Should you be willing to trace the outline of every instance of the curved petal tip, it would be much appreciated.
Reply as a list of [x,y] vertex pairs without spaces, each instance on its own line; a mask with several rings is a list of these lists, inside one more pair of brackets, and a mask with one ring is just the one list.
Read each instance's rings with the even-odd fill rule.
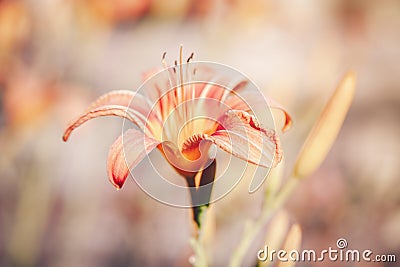
[[125,182],[130,172],[130,169],[132,169],[149,153],[160,143],[158,141],[146,136],[146,135],[139,131],[134,129],[129,129],[114,142],[110,149],[107,162],[107,167],[109,179],[110,181],[117,189],[121,189]]

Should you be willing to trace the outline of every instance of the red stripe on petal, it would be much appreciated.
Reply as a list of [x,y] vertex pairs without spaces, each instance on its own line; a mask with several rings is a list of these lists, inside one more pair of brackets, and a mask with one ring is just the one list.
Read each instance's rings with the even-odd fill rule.
[[183,153],[190,153],[197,150],[196,149],[202,140],[208,140],[227,152],[239,158],[247,161],[251,163],[266,167],[275,167],[281,160],[283,155],[279,137],[274,130],[266,129],[262,128],[257,122],[255,118],[246,112],[242,111],[233,111],[231,110],[224,115],[220,121],[220,125],[216,131],[211,135],[200,134],[190,137],[184,144],[182,150]]
[[285,120],[283,124],[282,130],[283,132],[287,130],[291,127],[292,123],[292,119],[290,115],[286,109],[275,100],[268,97],[261,97],[260,93],[255,91],[248,91],[238,92],[234,91],[236,92],[230,96],[225,100],[224,104],[228,106],[233,110],[237,110],[250,111],[252,107],[259,105],[263,106],[267,103],[271,109],[277,109],[283,112],[285,117]]
[[226,113],[220,121],[221,126],[217,130],[211,137],[212,141],[221,148],[239,158],[258,165],[266,167],[275,167],[281,160],[283,155],[279,137],[273,129],[265,129],[260,126],[255,117],[244,111],[235,111],[231,110]]
[[87,121],[97,117],[106,116],[116,116],[128,119],[139,126],[143,130],[146,123],[146,118],[134,110],[124,106],[114,105],[108,105],[106,106],[102,106],[89,111],[84,114],[67,126],[63,136],[63,141],[67,141],[72,131]]
[[114,142],[110,149],[107,162],[107,167],[109,179],[112,184],[119,190],[124,184],[129,173],[129,170],[135,168],[145,156],[153,150],[160,142],[147,136],[141,132],[137,130],[133,129],[129,129]]

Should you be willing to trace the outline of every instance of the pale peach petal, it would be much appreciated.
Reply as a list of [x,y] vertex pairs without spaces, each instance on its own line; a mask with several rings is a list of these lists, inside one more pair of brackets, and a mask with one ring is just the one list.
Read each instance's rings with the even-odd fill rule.
[[109,179],[112,184],[118,189],[122,187],[129,173],[129,170],[134,168],[141,160],[157,146],[160,142],[147,136],[141,132],[137,130],[133,129],[129,129],[114,142],[110,149],[107,162],[107,167]]
[[151,69],[142,73],[142,81],[145,82],[150,78],[155,75],[161,71],[162,71],[165,69],[161,67],[157,67],[152,69]]
[[157,72],[157,70],[148,72],[143,75],[146,80],[140,90],[140,91],[144,96],[151,104],[152,108],[150,115],[150,117],[157,117],[159,121],[163,121],[178,104],[176,97],[176,79],[175,74],[173,74],[172,68],[169,68],[164,71]]
[[73,122],[69,124],[64,133],[63,140],[67,141],[72,131],[90,119],[101,116],[119,116],[130,120],[143,130],[147,129],[147,133],[154,133],[162,123],[158,113],[151,112],[152,104],[148,98],[139,93],[126,90],[115,90],[117,91],[112,91],[101,96],[91,104],[88,110]]
[[[253,91],[248,91],[236,90],[225,100],[224,104],[228,106],[234,110],[238,110],[251,111],[251,108],[255,106],[260,105],[264,106],[266,102],[271,109],[277,109],[283,112],[285,117],[285,121],[282,130],[283,132],[287,130],[291,127],[292,123],[292,119],[290,115],[286,109],[276,101],[273,99],[265,96],[263,97],[259,92]],[[246,86],[241,86],[240,89],[244,88]]]
[[222,86],[225,82],[219,78],[221,77],[215,77],[214,80],[206,81],[208,82],[202,82],[198,84],[201,85],[197,88],[200,92],[199,98],[215,99],[219,101],[220,101],[224,94],[228,89],[226,89]]
[[284,132],[289,129],[291,128],[293,122],[291,117],[289,113],[280,103],[273,99],[266,96],[267,102],[272,109],[277,109],[283,112],[285,117],[284,127],[283,125],[282,130]]
[[143,74],[144,82],[142,86],[139,90],[151,103],[155,103],[163,96],[177,86],[176,81],[176,75],[173,71],[173,68],[168,68],[166,69],[157,69],[151,70]]
[[264,129],[258,125],[255,118],[246,112],[244,111],[238,111],[230,110],[219,121],[221,125],[213,135],[201,134],[189,138],[184,144],[182,150],[183,153],[188,153],[202,141],[206,140],[210,141],[227,152],[239,158],[247,161],[251,163],[266,167],[277,166],[275,165],[281,161],[282,154],[279,137],[273,130]]
[[[125,106],[130,108],[136,112],[138,112],[147,118],[147,124],[162,124],[162,119],[159,113],[152,110],[153,103],[145,96],[137,92],[126,90],[116,90],[105,94],[101,96],[95,101],[91,105],[88,111],[102,106],[109,105],[118,105]],[[146,125],[150,128],[158,128],[158,125]]]
[[89,110],[95,109],[107,105],[117,105],[129,107],[138,111],[144,115],[146,115],[150,112],[152,104],[147,98],[139,93],[133,91],[125,90],[116,90],[105,94],[101,96],[91,104]]
[[138,112],[134,110],[124,106],[114,105],[108,105],[106,106],[102,106],[91,110],[81,116],[73,122],[69,124],[64,133],[63,138],[64,141],[67,141],[69,137],[73,130],[81,125],[87,121],[94,118],[104,116],[117,116],[128,119],[139,126],[143,130],[146,124],[146,119],[143,115]]
[[250,162],[256,164],[266,167],[274,166],[281,161],[282,153],[279,138],[275,131],[262,128],[257,122],[254,116],[251,115],[244,111],[235,111],[231,110],[222,118],[220,122],[223,128],[216,131],[211,137],[211,139],[216,145],[237,157]]
[[[225,90],[224,94],[221,98],[221,102],[224,103],[230,96],[235,95],[236,95],[245,88],[246,88],[249,83],[249,81],[247,80],[234,80],[229,83],[227,87],[228,89],[229,90]],[[233,89],[230,89],[231,88]]]

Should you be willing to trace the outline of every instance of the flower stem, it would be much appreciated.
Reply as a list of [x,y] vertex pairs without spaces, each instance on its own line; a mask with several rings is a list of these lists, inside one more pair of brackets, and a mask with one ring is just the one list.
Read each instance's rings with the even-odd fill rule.
[[198,203],[198,198],[197,189],[195,185],[195,176],[191,177],[187,177],[187,183],[189,187],[191,199],[192,206],[193,220],[197,226],[198,230],[201,226],[200,218],[201,208],[203,206],[196,206],[195,202],[196,203]]
[[243,237],[239,245],[236,249],[234,253],[229,266],[232,267],[237,267],[241,265],[246,254],[248,250],[252,243],[268,221],[276,211],[284,205],[286,201],[297,185],[298,181],[297,177],[291,177],[285,185],[281,189],[273,199],[271,203],[263,203],[268,204],[263,207],[262,215],[255,221],[248,221],[245,227]]
[[[211,195],[212,189],[212,183],[214,182],[216,169],[216,160],[214,159],[212,163],[204,169],[197,173],[193,173],[186,175],[186,179],[190,192],[191,200],[193,215],[193,219],[196,224],[198,229],[202,228],[201,227],[201,213],[208,207]],[[200,174],[200,183],[196,186],[196,177],[197,179]]]
[[195,236],[190,241],[192,247],[194,252],[193,260],[192,265],[196,267],[204,267],[208,266],[208,260],[206,256],[205,251],[202,235],[202,224],[205,219],[207,209],[209,205],[210,200],[212,191],[213,183],[215,179],[216,167],[216,160],[214,159],[211,164],[202,170],[197,173],[185,173],[184,175],[186,179],[188,185],[191,198],[191,202],[193,215],[193,220],[195,224]]

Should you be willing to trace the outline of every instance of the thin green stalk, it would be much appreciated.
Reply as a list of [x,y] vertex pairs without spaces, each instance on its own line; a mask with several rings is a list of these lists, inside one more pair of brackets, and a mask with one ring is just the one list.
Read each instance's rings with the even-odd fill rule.
[[271,202],[265,203],[261,216],[255,221],[250,221],[246,224],[242,240],[239,245],[236,249],[234,253],[229,266],[232,267],[239,267],[242,263],[245,256],[249,248],[255,239],[259,234],[263,228],[265,224],[269,221],[274,213],[285,204],[286,201],[298,183],[298,179],[292,176],[272,200]]
[[[206,212],[208,208],[211,195],[212,191],[212,186],[206,186],[214,182],[216,170],[216,160],[214,159],[212,163],[200,172],[198,173],[187,174],[186,179],[189,187],[191,198],[193,215],[193,219],[196,225],[196,232],[195,237],[190,240],[190,243],[193,249],[194,253],[192,265],[196,267],[208,267],[207,258],[204,246],[202,237],[203,233],[202,228],[204,222],[206,218]],[[197,175],[201,175],[199,187],[196,186],[195,180]]]

